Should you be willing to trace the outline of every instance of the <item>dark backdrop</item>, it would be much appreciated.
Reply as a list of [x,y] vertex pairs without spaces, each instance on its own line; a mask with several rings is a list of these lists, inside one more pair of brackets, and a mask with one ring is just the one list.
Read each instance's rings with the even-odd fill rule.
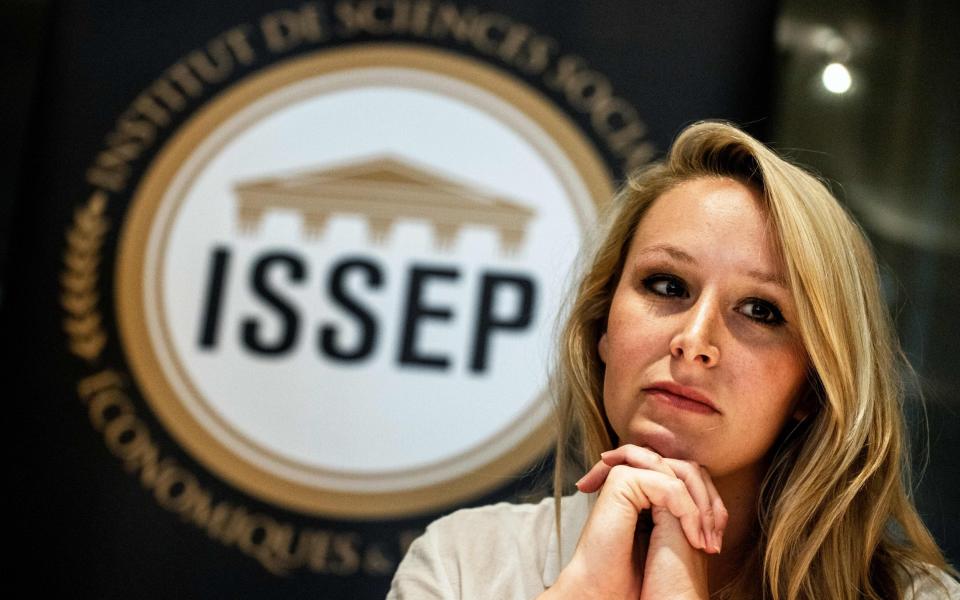
[[[247,556],[215,542],[160,507],[105,449],[75,394],[81,366],[67,353],[58,300],[63,237],[76,205],[89,193],[83,176],[115,120],[143,88],[180,57],[230,27],[279,8],[295,8],[302,3],[244,0],[222,3],[100,1],[47,2],[18,0],[3,4],[5,81],[11,82],[2,97],[6,160],[2,164],[0,219],[0,304],[6,360],[5,392],[15,444],[9,460],[14,467],[11,517],[23,542],[15,552],[41,575],[30,579],[31,589],[48,589],[89,597],[282,597],[341,598],[382,597],[390,577],[340,577],[299,572],[283,577],[272,575]],[[502,13],[555,39],[566,53],[575,53],[611,80],[617,94],[633,104],[649,128],[648,137],[661,153],[679,129],[698,118],[724,118],[743,124],[760,139],[770,139],[773,89],[775,4],[757,0],[733,3],[618,1],[596,2],[474,2],[469,5]],[[289,513],[289,521],[377,533],[382,531],[423,526],[437,515],[420,515],[402,522],[358,523],[327,521]],[[534,472],[471,504],[521,496],[537,476]],[[243,494],[207,474],[205,483],[229,499]],[[166,449],[186,465],[196,464],[169,441]],[[623,164],[608,152],[605,157],[618,178]],[[438,44],[469,55],[476,51],[447,42]],[[589,132],[585,116],[579,116],[580,126]]]

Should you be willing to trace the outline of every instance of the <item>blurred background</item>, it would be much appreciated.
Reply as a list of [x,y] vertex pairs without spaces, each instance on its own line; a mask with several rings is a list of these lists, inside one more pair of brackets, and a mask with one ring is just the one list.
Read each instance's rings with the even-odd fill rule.
[[960,54],[950,32],[960,25],[960,12],[954,4],[936,1],[899,3],[783,2],[776,26],[778,69],[771,134],[776,145],[826,177],[866,230],[880,260],[886,295],[905,351],[917,374],[904,376],[909,393],[907,411],[913,430],[915,473],[920,477],[915,500],[929,527],[955,564],[960,554],[956,539],[960,495],[950,482],[959,472],[960,376],[950,349],[957,347],[960,300],[960,114]]
[[[820,173],[863,225],[881,261],[885,295],[916,377],[905,372],[919,511],[953,564],[960,560],[960,370],[955,366],[960,324],[960,59],[955,34],[960,28],[960,6],[947,0],[854,2],[849,0],[715,3],[608,0],[599,2],[387,1],[179,3],[7,0],[0,4],[5,91],[0,95],[4,158],[0,163],[0,310],[7,354],[4,366],[14,439],[15,505],[9,515],[23,535],[22,558],[41,570],[33,585],[92,597],[253,596],[346,598],[382,597],[402,550],[427,522],[458,507],[526,496],[550,466],[543,441],[532,434],[502,451],[523,447],[524,462],[505,464],[497,454],[481,470],[489,480],[480,485],[452,483],[456,493],[399,511],[338,512],[265,494],[213,466],[146,398],[154,388],[114,316],[125,295],[113,261],[121,261],[120,226],[138,210],[136,187],[180,130],[187,131],[203,111],[262,74],[274,73],[295,57],[330,57],[350,48],[396,42],[469,59],[518,90],[512,97],[490,84],[491,97],[539,99],[516,107],[552,106],[584,141],[576,149],[555,137],[586,197],[595,203],[631,169],[661,155],[682,126],[703,118],[731,119],[790,158]],[[113,445],[95,425],[88,407],[108,388],[124,400],[104,401],[104,420],[135,413],[161,456],[182,464],[185,473],[162,500],[143,466],[115,449],[141,434],[121,431]],[[189,79],[170,76],[199,49],[212,49],[217,36],[227,36],[234,65],[189,94]],[[192,485],[207,494],[238,523],[257,517],[239,538],[178,507]],[[549,330],[550,316],[539,314],[528,326],[508,301],[487,322],[500,325],[499,349],[529,326]],[[532,274],[515,291],[548,289],[551,276],[520,257],[489,259],[490,268]],[[450,385],[495,384],[495,373],[454,381]],[[311,557],[291,557],[297,540],[311,538]],[[141,142],[135,155],[124,156],[117,135]],[[94,240],[88,248],[69,236],[86,224]],[[443,322],[432,296],[418,313]],[[98,167],[124,178],[113,185],[91,174]],[[72,305],[63,299],[78,288],[90,305]],[[459,199],[475,196],[449,182],[441,185]],[[119,123],[138,109],[141,131]],[[148,92],[162,104],[161,115],[141,101]],[[212,258],[210,273],[225,272],[230,263]],[[196,293],[215,307],[214,285]],[[89,274],[72,289],[64,274]],[[472,70],[442,69],[469,82]],[[423,261],[432,255],[411,251],[403,256]],[[371,250],[390,265],[389,251]],[[475,263],[461,256],[464,274]],[[178,94],[156,84],[174,82]],[[456,181],[471,179],[465,166]]]

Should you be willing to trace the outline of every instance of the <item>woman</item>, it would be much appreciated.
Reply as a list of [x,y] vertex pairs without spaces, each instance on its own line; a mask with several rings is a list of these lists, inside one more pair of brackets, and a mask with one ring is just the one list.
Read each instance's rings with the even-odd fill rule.
[[[563,334],[555,381],[559,421],[554,497],[536,505],[500,505],[460,511],[433,524],[412,547],[396,575],[390,598],[686,598],[869,599],[960,597],[960,588],[907,496],[905,438],[898,371],[903,362],[880,291],[875,260],[862,232],[817,179],[783,160],[745,133],[721,123],[698,123],[683,131],[664,162],[635,175],[615,200],[609,224],[577,290]],[[574,478],[580,493],[561,498]]]

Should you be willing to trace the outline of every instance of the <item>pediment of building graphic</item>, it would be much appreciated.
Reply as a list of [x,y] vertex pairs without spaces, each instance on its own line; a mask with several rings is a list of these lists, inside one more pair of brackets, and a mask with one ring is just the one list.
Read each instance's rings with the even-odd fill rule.
[[335,215],[354,215],[366,220],[374,241],[383,242],[395,222],[407,219],[430,223],[438,246],[448,248],[463,227],[486,227],[496,229],[503,251],[511,252],[522,245],[527,227],[535,212],[517,201],[483,190],[395,156],[382,155],[334,166],[285,175],[239,182],[235,187],[240,227],[245,231],[254,230],[266,214],[273,210],[293,211],[301,215],[307,235],[313,237],[321,235],[328,220]]

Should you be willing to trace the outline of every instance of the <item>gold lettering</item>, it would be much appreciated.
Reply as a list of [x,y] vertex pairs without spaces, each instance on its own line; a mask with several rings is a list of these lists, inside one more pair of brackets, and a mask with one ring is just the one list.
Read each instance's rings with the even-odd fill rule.
[[129,163],[139,158],[155,140],[157,128],[155,124],[146,118],[132,106],[119,118],[116,126],[105,138],[107,149],[99,152],[95,160],[95,165],[87,171],[87,182],[118,192],[125,187],[130,172]]
[[244,524],[243,535],[237,539],[238,547],[255,558],[270,572],[279,575],[286,575],[286,567],[277,561],[271,547],[265,543],[269,539],[271,528],[276,528],[276,522],[268,516],[260,514],[248,515]]
[[247,25],[242,25],[229,30],[223,35],[224,39],[229,47],[232,51],[237,61],[244,66],[248,66],[254,62],[256,58],[256,54],[249,41],[249,33],[251,28]]
[[127,440],[122,440],[122,445],[118,447],[119,452],[115,454],[123,460],[125,469],[130,473],[134,473],[138,467],[142,467],[142,461],[149,458],[149,450],[154,447],[150,438],[149,432],[144,424],[134,417],[134,426],[129,431],[130,435]]
[[151,85],[150,90],[158,100],[160,100],[170,109],[176,112],[182,111],[186,105],[186,100],[183,95],[175,88],[169,80],[161,78],[156,81]]
[[246,554],[256,559],[269,571],[277,575],[286,575],[289,569],[298,564],[291,558],[290,547],[295,532],[289,524],[280,525],[268,516],[249,513],[243,506],[234,506],[227,502],[221,502],[211,509],[211,499],[209,493],[199,487],[191,474],[189,480],[181,479],[181,483],[185,484],[183,500],[175,509],[187,520],[192,521],[204,529],[211,538],[227,546],[233,545]]
[[266,530],[269,525],[267,522],[268,518],[262,515],[248,515],[246,521],[244,529],[244,533],[237,541],[240,546],[251,551],[256,548],[262,548],[267,537]]
[[357,34],[361,28],[356,7],[347,1],[340,1],[334,7],[334,13],[337,23],[337,32],[340,37],[351,37]]
[[204,489],[198,481],[196,484],[185,489],[183,502],[179,512],[181,519],[188,523],[192,523],[205,530],[210,521],[210,517],[212,513],[213,500],[211,495],[208,490]]
[[183,513],[189,506],[189,492],[199,486],[196,479],[191,473],[171,462],[164,461],[159,477],[154,488],[154,496],[160,506],[172,512]]
[[621,155],[626,152],[624,148],[629,148],[631,144],[642,139],[646,132],[646,128],[644,124],[638,120],[630,122],[619,130],[610,135],[607,139],[608,143],[614,151]]
[[360,538],[358,534],[350,532],[338,534],[333,537],[331,549],[333,556],[336,560],[329,564],[329,569],[332,574],[341,575],[341,576],[355,574],[359,569],[361,560],[359,547],[360,545]]
[[184,519],[197,525],[204,530],[210,522],[213,510],[212,503],[212,495],[197,484],[186,491],[184,501],[180,511],[181,515]]
[[151,489],[155,486],[161,470],[161,466],[159,454],[159,450],[148,436],[143,436],[143,443],[131,449],[130,453],[126,460],[125,465],[126,470],[130,473],[135,473],[139,468],[141,485],[147,489]]
[[163,127],[169,124],[171,119],[168,111],[161,106],[156,100],[144,92],[139,95],[133,102],[132,105],[140,114],[149,119],[159,127]]
[[[114,164],[121,165],[127,165],[138,158],[142,153],[143,149],[143,144],[137,141],[128,141],[120,143],[115,143],[110,149],[106,158],[109,161],[118,161]],[[109,140],[116,140],[118,136],[111,135]]]
[[420,37],[426,37],[429,30],[430,21],[434,8],[434,6],[431,0],[419,0],[413,5],[409,22],[409,27],[410,33]]
[[123,158],[107,149],[98,153],[95,160],[95,165],[87,170],[87,179],[89,183],[117,192],[121,191],[125,186],[131,169]]
[[256,559],[269,571],[277,575],[286,575],[290,569],[298,565],[297,556],[290,553],[291,541],[296,533],[290,525],[279,525],[271,518],[260,515],[252,515],[242,507],[236,507],[224,501],[213,507],[210,493],[201,488],[192,474],[180,470],[179,480],[172,478],[164,483],[163,488],[170,489],[179,482],[184,492],[173,497],[176,502],[164,502],[158,495],[158,502],[164,507],[177,512],[186,520],[194,523],[206,531],[209,536],[227,546],[234,545],[244,553]]
[[316,530],[309,530],[301,535],[300,543],[306,546],[306,563],[312,571],[322,573],[327,572],[327,564],[329,552],[332,541],[332,535],[330,531]]
[[525,45],[526,56],[524,61],[517,60],[517,68],[518,68],[530,74],[535,74],[543,72],[549,65],[553,57],[559,51],[559,44],[554,40],[545,36],[536,36],[530,40],[530,43]]
[[463,43],[469,41],[472,25],[477,16],[477,9],[471,6],[466,7],[462,13],[459,6],[448,3],[440,4],[435,13],[430,34],[433,38],[442,39],[452,36],[455,41]]
[[141,421],[133,413],[124,413],[108,421],[103,430],[104,439],[108,448],[113,454],[126,462],[127,458],[133,454],[134,444],[138,438],[149,435]]
[[227,520],[222,524],[222,528],[220,532],[221,539],[225,544],[232,545],[238,544],[239,540],[245,536],[248,526],[247,524],[249,520],[247,511],[243,506],[239,506],[229,512]]
[[303,564],[299,544],[294,544],[295,530],[288,524],[273,523],[266,531],[265,547],[270,548],[273,562],[277,567],[285,572]]
[[[96,431],[103,431],[107,424],[121,415],[132,415],[135,411],[127,395],[118,389],[111,388],[95,394],[89,402],[88,409],[89,418]],[[107,412],[113,412],[112,417]]]
[[116,371],[105,370],[85,378],[77,384],[79,395],[87,404],[91,422],[98,431],[102,431],[107,448],[121,459],[129,472],[141,471],[141,482],[146,489],[151,490],[158,505],[205,530],[208,536],[226,546],[235,546],[243,553],[255,559],[268,571],[279,576],[287,575],[292,568],[307,566],[314,571],[342,575],[357,573],[362,563],[367,573],[386,575],[393,569],[393,564],[385,552],[377,547],[361,556],[361,537],[355,532],[336,533],[314,530],[298,530],[288,523],[280,523],[268,515],[249,512],[244,506],[235,506],[225,501],[213,504],[212,494],[202,487],[196,476],[170,458],[160,459],[158,446],[152,442],[147,425],[137,417],[131,400],[121,387],[124,380]]
[[512,24],[508,28],[498,51],[499,57],[506,62],[513,64],[516,60],[518,54],[532,34],[532,29],[526,25],[518,24]]
[[172,121],[171,113],[185,110],[188,104],[185,95],[198,98],[203,92],[202,79],[208,83],[221,82],[231,75],[237,63],[250,64],[256,57],[246,36],[248,27],[240,25],[207,44],[206,51],[197,50],[189,54],[185,62],[176,63],[168,69],[164,78],[159,78],[133,100],[130,107],[118,120],[116,127],[107,137],[107,149],[98,153],[94,165],[85,173],[88,183],[115,192],[121,192],[126,186],[130,172],[129,163],[139,158],[156,139],[156,129],[168,126]]
[[569,79],[582,69],[585,64],[583,59],[574,55],[564,55],[558,61],[555,71],[544,77],[544,83],[549,87],[558,91],[563,89],[566,85]]
[[191,69],[184,63],[178,62],[168,69],[167,74],[175,82],[191,97],[196,98],[202,94],[204,87],[203,83],[199,80]]
[[496,13],[488,12],[477,16],[473,22],[471,39],[474,47],[481,52],[494,55],[497,53],[500,43],[505,37],[513,22],[506,16]]
[[390,33],[391,29],[390,23],[392,16],[391,6],[389,1],[377,0],[366,0],[359,3],[358,7],[358,14],[361,20],[361,26],[363,30],[375,35],[384,35]]
[[[352,575],[360,571],[374,575],[386,575],[393,571],[397,562],[384,548],[382,544],[374,544],[364,550],[362,537],[357,532],[337,532],[325,530],[307,529],[300,533],[297,551],[291,554],[291,558],[286,563],[290,565],[302,565],[314,572],[343,576]],[[289,536],[282,538],[287,541]]]
[[616,150],[633,140],[644,135],[646,129],[639,121],[639,117],[632,105],[618,97],[609,97],[595,105],[591,118],[592,126],[603,136],[616,136],[610,138],[611,144]]
[[395,0],[392,9],[392,17],[390,25],[393,32],[401,34],[409,32],[410,26],[412,5],[410,0]]
[[368,575],[379,576],[387,575],[393,572],[396,567],[396,562],[390,558],[386,556],[384,549],[380,544],[373,543],[369,545],[365,550],[363,556],[363,572]]
[[108,146],[114,147],[132,140],[139,143],[139,149],[131,155],[135,158],[140,156],[145,148],[154,142],[157,129],[153,124],[146,120],[138,118],[134,115],[123,114],[120,118],[114,131],[107,135],[106,139]]
[[229,525],[232,522],[234,513],[239,509],[226,502],[221,502],[214,507],[212,512],[206,525],[206,530],[211,537],[227,545],[233,542],[227,536]]
[[566,98],[574,107],[584,112],[591,112],[595,104],[610,97],[612,90],[610,83],[603,75],[591,70],[583,70],[568,80],[565,86]]
[[608,79],[599,73],[587,69],[582,58],[572,55],[565,55],[558,60],[555,69],[544,77],[544,84],[556,90],[562,90],[569,103],[580,111],[589,113],[593,129],[603,140],[606,146],[616,155],[624,158],[624,170],[629,171],[648,163],[657,152],[651,143],[641,141],[647,131],[645,124],[641,121],[634,107],[625,100],[612,95],[612,87]]
[[86,181],[89,185],[114,192],[118,192],[122,191],[126,184],[127,172],[123,171],[113,171],[94,166],[87,170],[85,176]]
[[186,60],[190,67],[208,84],[218,83],[229,77],[235,68],[235,62],[225,40],[218,38],[208,43],[206,51],[196,50],[190,53]]
[[311,2],[303,4],[299,10],[280,10],[265,15],[261,20],[261,29],[270,52],[277,53],[286,52],[305,43],[315,43],[324,40],[324,29],[321,19],[321,15],[316,4]]
[[78,382],[77,387],[78,393],[80,397],[84,402],[88,401],[90,396],[111,387],[119,387],[123,380],[119,374],[115,371],[108,369],[86,377]]

